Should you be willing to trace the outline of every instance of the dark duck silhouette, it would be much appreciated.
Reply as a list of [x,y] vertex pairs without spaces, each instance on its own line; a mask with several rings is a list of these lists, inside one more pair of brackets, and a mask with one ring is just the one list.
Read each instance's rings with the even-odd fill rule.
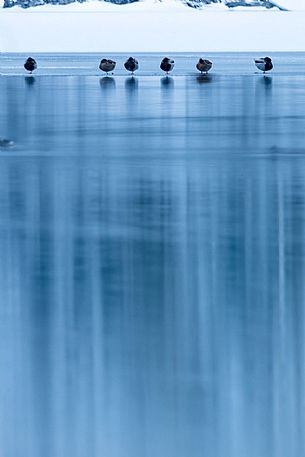
[[0,138],[0,148],[8,148],[14,146],[14,142],[11,140],[3,138]]
[[99,66],[100,70],[101,70],[107,73],[108,75],[108,73],[113,71],[116,65],[116,62],[110,59],[102,59]]
[[173,70],[175,64],[174,60],[166,57],[162,59],[160,66],[161,70],[165,72],[167,74],[171,71]]
[[130,56],[124,64],[125,69],[133,74],[137,69],[138,71],[139,65],[138,60]]
[[31,73],[36,69],[37,69],[37,62],[31,57],[29,57],[24,64],[24,69]]
[[202,74],[203,72],[207,74],[212,67],[212,62],[207,59],[205,59],[199,58],[199,60],[197,64],[196,63],[196,67]]
[[266,57],[262,58],[256,59],[254,61],[257,68],[264,73],[268,71],[272,70],[273,66],[272,61],[270,57]]

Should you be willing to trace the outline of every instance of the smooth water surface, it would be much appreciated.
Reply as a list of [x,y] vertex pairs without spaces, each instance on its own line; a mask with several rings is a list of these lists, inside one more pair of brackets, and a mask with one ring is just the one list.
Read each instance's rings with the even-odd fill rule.
[[[305,56],[277,56],[282,70],[265,77],[243,67],[242,74],[215,71],[207,77],[188,73],[188,57],[180,56],[180,70],[170,78],[145,74],[137,77],[72,76],[8,74],[0,78],[0,136],[13,140],[16,147],[0,149],[0,456],[9,457],[300,457],[305,456],[305,75],[301,70]],[[224,69],[253,57],[218,55],[219,66]],[[151,69],[160,56],[145,57],[144,67]],[[285,74],[283,62],[291,62]]]

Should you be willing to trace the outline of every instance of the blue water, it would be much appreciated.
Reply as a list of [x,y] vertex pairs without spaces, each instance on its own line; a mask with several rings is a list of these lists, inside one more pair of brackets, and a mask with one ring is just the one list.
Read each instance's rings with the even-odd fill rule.
[[[123,70],[112,78],[89,72],[80,76],[80,66],[90,68],[95,56],[73,56],[76,69],[67,76],[60,76],[64,56],[53,57],[54,75],[41,68],[34,77],[25,76],[19,66],[20,56],[3,56],[0,83],[0,136],[15,141],[15,148],[0,148],[0,457],[303,457],[305,453],[305,104],[305,55],[274,56],[275,71],[269,76],[255,75],[251,55],[216,55],[213,73],[207,77],[198,76],[189,66],[198,56],[179,56],[176,72],[169,79],[150,72],[161,56],[145,56],[138,77],[123,77]],[[46,68],[49,56],[42,56]]]

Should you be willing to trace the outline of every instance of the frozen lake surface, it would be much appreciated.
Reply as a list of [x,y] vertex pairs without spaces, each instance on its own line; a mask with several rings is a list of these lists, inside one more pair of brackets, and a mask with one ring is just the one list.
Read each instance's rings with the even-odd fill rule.
[[172,77],[164,78],[158,70],[160,55],[142,56],[139,76],[130,77],[121,70],[122,55],[116,77],[105,77],[96,71],[100,56],[37,56],[39,71],[32,77],[23,75],[24,56],[2,56],[1,63],[0,94],[0,137],[13,140],[16,147],[0,149],[0,447],[3,457],[287,457],[305,456],[305,55],[274,55],[275,72],[267,76],[254,74],[253,55],[210,55],[215,64],[212,74],[206,77],[195,73],[191,67],[199,56],[176,56],[177,64]]
[[[126,77],[127,73],[123,65],[129,55],[125,53],[100,53],[62,54],[36,53],[2,53],[0,61],[0,75],[26,75],[23,66],[25,59],[30,55],[38,61],[38,68],[34,76],[74,76],[78,75],[97,76],[104,76],[98,67],[101,59],[105,57],[115,60],[117,64],[113,75]],[[271,52],[242,53],[231,53],[205,53],[201,54],[183,53],[166,53],[162,55],[155,53],[144,54],[130,53],[138,58],[140,66],[135,75],[142,76],[160,76],[162,73],[159,67],[161,59],[166,56],[174,58],[176,66],[171,76],[195,76],[199,74],[195,67],[199,57],[210,58],[214,65],[211,73],[215,76],[219,75],[226,76],[240,76],[244,75],[251,76],[255,73],[256,69],[253,63],[254,58],[268,56]],[[305,77],[305,53],[300,52],[290,53],[280,53],[272,52],[271,56],[275,65],[273,74],[278,76],[291,75]]]

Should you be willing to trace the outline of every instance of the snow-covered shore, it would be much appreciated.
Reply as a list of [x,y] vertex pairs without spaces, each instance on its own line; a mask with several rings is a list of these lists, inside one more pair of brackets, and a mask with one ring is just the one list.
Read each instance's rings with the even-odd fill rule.
[[162,2],[151,0],[124,5],[119,5],[103,2],[76,3],[63,6],[46,5],[26,10],[20,8],[0,9],[0,52],[164,52],[200,52],[259,51],[269,52],[274,51],[305,51],[305,36],[304,32],[305,16],[305,0],[282,0],[281,5],[299,5],[299,11],[281,12],[277,10],[247,9],[249,8],[229,10],[222,5],[207,7],[201,10],[194,10],[175,0],[166,0]]

